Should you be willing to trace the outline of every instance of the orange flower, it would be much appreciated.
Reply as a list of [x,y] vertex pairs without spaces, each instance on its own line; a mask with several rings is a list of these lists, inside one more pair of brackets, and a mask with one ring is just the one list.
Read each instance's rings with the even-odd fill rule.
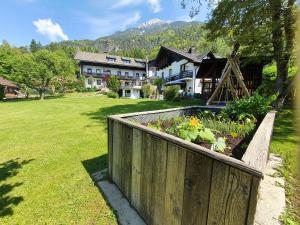
[[194,127],[198,126],[200,123],[199,119],[195,118],[196,117],[191,117],[190,121],[189,122],[189,126]]

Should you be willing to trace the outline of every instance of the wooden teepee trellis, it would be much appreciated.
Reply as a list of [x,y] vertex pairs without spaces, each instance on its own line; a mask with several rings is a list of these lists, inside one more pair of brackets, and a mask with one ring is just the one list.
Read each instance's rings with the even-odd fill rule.
[[[219,95],[220,91],[224,91],[222,90],[226,87],[231,94],[234,100],[238,98],[237,90],[234,87],[231,78],[232,74],[236,79],[238,83],[242,90],[243,94],[249,97],[250,95],[246,86],[244,82],[244,79],[238,64],[237,61],[237,52],[239,48],[240,47],[237,43],[234,47],[232,54],[227,57],[227,62],[222,72],[221,78],[219,83],[215,90],[207,102],[207,105],[210,105],[215,98]],[[221,98],[222,94],[222,92],[219,97]]]

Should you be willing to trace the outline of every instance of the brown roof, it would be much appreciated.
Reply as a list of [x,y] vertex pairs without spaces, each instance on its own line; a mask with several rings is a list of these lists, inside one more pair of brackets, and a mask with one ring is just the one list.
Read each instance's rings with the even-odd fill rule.
[[[146,61],[142,59],[138,59],[126,57],[116,56],[103,53],[98,53],[82,52],[78,51],[80,52],[77,52],[74,58],[75,58],[75,60],[86,62],[98,63],[110,65],[114,65],[121,66],[138,68],[145,69],[146,65],[145,66]],[[108,57],[109,58],[115,59],[115,62],[108,61]],[[130,60],[130,63],[125,63],[124,60]]]
[[17,88],[19,87],[10,81],[8,80],[7,80],[2,77],[0,77],[0,85],[2,85],[4,86]]

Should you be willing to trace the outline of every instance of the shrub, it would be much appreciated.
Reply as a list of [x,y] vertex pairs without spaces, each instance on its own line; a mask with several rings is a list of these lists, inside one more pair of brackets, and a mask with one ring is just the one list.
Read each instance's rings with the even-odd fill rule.
[[243,115],[251,115],[255,117],[256,118],[262,118],[271,108],[271,104],[273,100],[273,97],[264,97],[260,95],[256,92],[253,96],[249,97],[245,97],[238,100],[234,101],[226,106],[224,110],[221,112],[224,117],[228,117],[235,120],[239,120],[239,118]]
[[112,91],[114,92],[118,92],[119,89],[121,85],[121,82],[117,76],[112,76],[108,78],[106,82],[107,83],[107,87]]
[[144,98],[149,98],[149,97],[151,94],[151,85],[149,84],[145,84],[144,86],[143,84],[142,90],[144,94]]
[[111,91],[107,93],[107,96],[110,98],[118,98],[118,96],[119,98],[118,93]]
[[0,85],[0,101],[4,99],[5,95],[4,90],[5,92],[5,87],[2,85]]
[[171,86],[167,87],[164,91],[164,99],[168,101],[170,101],[174,100],[179,97],[179,93],[180,87],[176,85],[175,86]]

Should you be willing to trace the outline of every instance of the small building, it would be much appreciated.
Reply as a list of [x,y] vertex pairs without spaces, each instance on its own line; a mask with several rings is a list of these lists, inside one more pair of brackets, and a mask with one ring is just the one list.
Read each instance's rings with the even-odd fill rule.
[[[222,58],[218,57],[211,52],[197,53],[194,47],[189,48],[187,51],[161,46],[158,54],[156,58],[153,62],[155,66],[155,76],[163,78],[164,82],[164,86],[179,85],[181,88],[183,95],[189,97],[193,97],[198,96],[206,100],[212,95],[218,84],[227,61],[227,58]],[[243,75],[245,84],[251,95],[262,82],[262,74],[263,68],[266,63],[267,62],[250,60],[250,58],[240,58],[240,68]],[[235,89],[239,90],[237,95],[241,95],[241,89],[237,83],[233,80]],[[229,96],[226,96],[225,91],[219,100],[224,100]]]
[[17,98],[19,93],[19,87],[11,81],[7,80],[2,77],[0,77],[0,85],[4,86],[4,90],[5,98]]
[[112,55],[102,53],[78,52],[75,56],[75,60],[77,60],[80,67],[80,75],[84,77],[85,81],[85,88],[95,88],[99,90],[106,87],[106,80],[108,77],[113,75],[118,76],[121,82],[121,87],[118,94],[122,97],[126,97],[134,99],[141,97],[142,93],[141,89],[143,84],[147,82],[146,67],[146,60]]

